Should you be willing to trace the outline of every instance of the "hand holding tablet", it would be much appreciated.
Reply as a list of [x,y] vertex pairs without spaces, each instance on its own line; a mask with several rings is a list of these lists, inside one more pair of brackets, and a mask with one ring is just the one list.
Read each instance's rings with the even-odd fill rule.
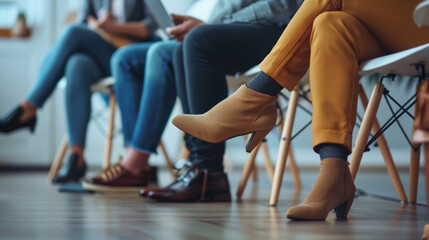
[[151,14],[160,28],[165,29],[174,26],[174,25],[170,17],[165,8],[160,0],[144,0],[146,5],[148,8]]
[[178,41],[182,41],[190,30],[197,26],[205,23],[195,18],[189,16],[185,16],[173,14],[171,14],[171,19],[160,0],[144,0],[147,6],[158,25],[161,28],[173,38]]
[[178,41],[181,42],[192,29],[199,25],[205,24],[205,23],[195,18],[187,16],[184,16],[172,14],[171,16],[175,25],[174,27],[170,27],[166,29],[167,33],[173,38]]

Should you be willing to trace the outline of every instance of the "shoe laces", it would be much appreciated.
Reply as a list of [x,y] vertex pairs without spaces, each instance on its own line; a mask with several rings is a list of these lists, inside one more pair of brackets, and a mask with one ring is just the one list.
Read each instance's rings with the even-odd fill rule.
[[121,166],[120,167],[120,162],[117,163],[103,170],[99,174],[101,178],[105,181],[109,181],[113,179],[115,179],[119,176],[120,176],[123,170]]
[[189,172],[192,167],[192,163],[187,160],[181,159],[175,163],[173,167],[176,171],[175,176],[176,176],[176,180],[180,180],[186,176]]

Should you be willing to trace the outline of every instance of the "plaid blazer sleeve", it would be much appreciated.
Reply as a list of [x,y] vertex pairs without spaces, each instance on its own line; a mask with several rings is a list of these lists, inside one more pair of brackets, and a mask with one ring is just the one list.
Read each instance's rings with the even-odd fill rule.
[[261,0],[263,1],[258,1],[240,10],[229,15],[223,17],[222,20],[223,23],[251,23],[263,25],[287,25],[301,5],[304,0]]

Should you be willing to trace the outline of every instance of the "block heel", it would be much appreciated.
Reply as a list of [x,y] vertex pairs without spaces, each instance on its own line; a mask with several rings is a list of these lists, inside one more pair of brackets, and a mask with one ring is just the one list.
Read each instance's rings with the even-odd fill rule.
[[253,132],[250,138],[247,143],[246,147],[246,151],[250,153],[264,138],[271,130],[271,129],[269,130],[262,130]]
[[30,126],[29,127],[29,131],[33,134],[34,134],[35,128],[35,124],[34,124]]
[[334,208],[335,214],[336,212],[337,219],[342,220],[346,220],[347,218],[347,216],[353,202],[353,198],[349,200],[348,200]]
[[315,184],[302,204],[290,208],[287,212],[285,217],[296,220],[324,220],[332,210],[334,210],[338,220],[345,220],[351,207],[356,189],[353,182],[347,162],[341,159],[331,158],[326,158],[321,163],[321,168]]

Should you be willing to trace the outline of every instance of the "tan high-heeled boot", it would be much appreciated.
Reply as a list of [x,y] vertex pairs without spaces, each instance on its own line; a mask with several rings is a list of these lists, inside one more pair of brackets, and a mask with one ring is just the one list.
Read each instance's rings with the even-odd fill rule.
[[275,124],[277,116],[275,105],[276,97],[261,93],[250,89],[243,84],[235,93],[226,99],[219,103],[206,113],[198,115],[182,115],[176,116],[173,120],[173,124],[185,132],[202,140],[213,143],[221,142],[236,136],[252,133],[251,137],[248,141],[246,148],[246,152],[251,152],[254,147],[271,131]]
[[349,168],[347,162],[343,160],[334,158],[327,158],[322,161],[319,175],[315,184],[302,204],[291,208],[287,211],[286,216],[287,218],[297,220],[324,220],[332,209],[334,209],[338,219],[346,219],[348,213],[353,201],[356,188],[352,180]]
[[429,224],[426,224],[424,227],[424,229],[423,234],[421,238],[424,240],[428,240],[429,238]]

